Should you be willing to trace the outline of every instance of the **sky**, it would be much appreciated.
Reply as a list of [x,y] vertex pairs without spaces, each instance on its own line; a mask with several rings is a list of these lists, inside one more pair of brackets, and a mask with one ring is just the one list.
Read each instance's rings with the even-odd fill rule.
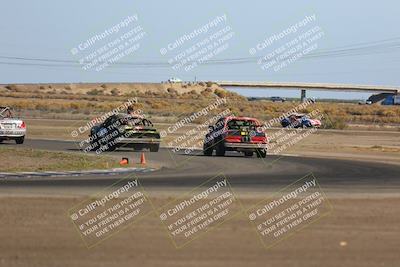
[[[400,17],[398,13],[400,2],[394,0],[378,1],[367,0],[305,1],[229,1],[225,0],[181,1],[119,1],[91,0],[79,1],[22,0],[18,1],[1,1],[0,6],[2,13],[0,20],[0,83],[107,82],[159,82],[174,77],[189,81],[196,80],[319,82],[387,85],[400,85],[400,78],[398,74],[400,58]],[[272,52],[275,56],[285,53],[290,63],[279,69],[261,67],[260,60],[264,58],[264,63],[271,61]],[[367,98],[369,94],[347,93],[311,92],[310,96],[326,97]],[[298,91],[270,91],[246,90],[246,95],[269,96],[278,94],[284,96],[298,95]],[[101,47],[107,47],[111,51],[116,40],[122,45],[114,56],[101,58]],[[87,48],[83,47],[86,41],[107,31],[106,35]],[[266,47],[259,49],[261,44],[273,36],[283,37]],[[104,62],[110,60],[105,68],[87,67],[90,62]],[[290,55],[291,44],[296,40],[304,45]],[[300,27],[298,23],[311,16],[316,19]],[[189,50],[194,47],[205,54],[196,58],[194,52]],[[320,38],[310,39],[317,34],[307,35],[316,28]],[[287,29],[298,25],[297,31],[288,33]],[[182,44],[175,45],[186,36],[191,37]],[[109,32],[115,25],[119,25],[118,32]],[[205,32],[199,32],[206,24],[209,29]],[[127,37],[122,35],[133,31],[133,35]],[[177,66],[184,59],[187,65]],[[213,47],[203,43],[207,39]],[[256,48],[256,54],[251,53],[252,48]],[[73,49],[78,49],[77,53],[72,53]],[[299,53],[302,57],[293,57]],[[130,37],[129,45],[125,42]],[[182,66],[193,66],[189,69]]]

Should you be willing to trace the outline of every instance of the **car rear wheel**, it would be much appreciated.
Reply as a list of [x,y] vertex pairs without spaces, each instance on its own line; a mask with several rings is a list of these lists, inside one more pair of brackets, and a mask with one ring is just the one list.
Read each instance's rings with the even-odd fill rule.
[[221,141],[217,144],[216,149],[216,155],[219,156],[224,156],[226,151],[225,146],[223,141]]
[[212,156],[213,151],[213,147],[212,146],[207,144],[203,144],[203,154],[206,156]]
[[266,153],[267,153],[266,149],[257,149],[256,152],[258,158],[266,158]]
[[111,144],[109,144],[105,145],[107,146],[107,151],[111,152],[116,150],[117,146],[114,144],[109,145]]
[[158,152],[159,150],[159,144],[154,144],[150,145],[149,150],[150,148],[150,152]]
[[19,137],[15,139],[16,144],[23,144],[24,142],[24,137]]

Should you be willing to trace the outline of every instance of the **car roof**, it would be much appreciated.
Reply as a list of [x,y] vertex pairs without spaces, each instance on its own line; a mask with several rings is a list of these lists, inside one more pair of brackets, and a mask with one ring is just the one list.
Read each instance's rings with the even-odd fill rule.
[[[107,118],[108,119],[112,117],[118,120],[121,119],[137,119],[142,120],[146,119],[146,118],[142,116],[138,115],[134,115],[123,113],[117,113],[112,115]],[[149,122],[150,120],[147,119]]]
[[258,119],[250,117],[238,116],[227,116],[229,117],[225,117],[225,121],[232,120],[245,120],[254,121],[258,123],[259,125],[260,123],[260,121]]
[[294,113],[290,114],[290,116],[306,116],[306,114],[302,113]]

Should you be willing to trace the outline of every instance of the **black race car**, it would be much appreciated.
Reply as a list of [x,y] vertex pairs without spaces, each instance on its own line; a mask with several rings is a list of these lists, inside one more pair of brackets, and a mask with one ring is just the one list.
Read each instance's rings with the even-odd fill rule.
[[130,114],[114,114],[109,117],[102,123],[91,128],[90,137],[90,147],[92,151],[100,152],[105,151],[113,151],[119,147],[131,147],[135,150],[149,149],[152,152],[158,152],[161,140],[159,132],[154,127],[151,121],[142,117],[129,115]]

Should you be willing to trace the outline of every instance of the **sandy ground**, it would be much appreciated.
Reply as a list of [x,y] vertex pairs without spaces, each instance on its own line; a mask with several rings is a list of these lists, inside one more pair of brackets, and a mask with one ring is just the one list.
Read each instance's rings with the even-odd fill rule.
[[[399,235],[400,227],[400,198],[389,198],[383,194],[372,198],[346,198],[330,197],[334,210],[327,216],[312,224],[268,250],[263,247],[252,226],[244,216],[238,216],[207,233],[181,249],[175,248],[155,214],[151,214],[93,248],[87,250],[67,215],[67,210],[84,199],[80,197],[33,196],[29,197],[17,196],[2,196],[0,204],[1,237],[0,250],[0,266],[97,266],[278,266],[397,266],[400,261],[398,250],[400,243]],[[257,199],[240,199],[246,207]],[[166,200],[152,197],[152,201],[159,205]]]

